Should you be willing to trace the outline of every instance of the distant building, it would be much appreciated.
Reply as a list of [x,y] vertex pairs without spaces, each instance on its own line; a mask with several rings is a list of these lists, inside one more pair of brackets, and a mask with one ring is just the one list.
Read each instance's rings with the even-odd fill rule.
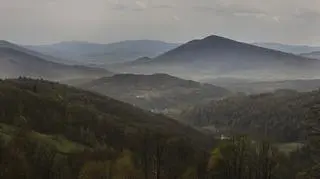
[[231,138],[222,134],[220,136],[220,140],[229,140]]

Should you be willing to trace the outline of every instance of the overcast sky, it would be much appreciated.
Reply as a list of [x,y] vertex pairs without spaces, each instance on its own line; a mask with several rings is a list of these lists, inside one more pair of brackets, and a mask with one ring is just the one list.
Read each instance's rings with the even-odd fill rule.
[[320,45],[320,0],[136,0],[13,0],[0,0],[0,38],[23,44],[42,44],[73,40],[106,43],[130,39],[147,39],[162,40],[172,42],[184,42],[196,38],[200,38],[214,34],[219,35],[246,42],[277,42],[293,44],[301,44]]

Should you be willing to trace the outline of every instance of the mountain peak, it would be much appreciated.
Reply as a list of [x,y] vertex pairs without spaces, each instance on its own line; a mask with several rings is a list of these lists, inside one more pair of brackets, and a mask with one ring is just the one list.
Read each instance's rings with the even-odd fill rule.
[[212,41],[219,40],[232,40],[221,36],[213,35],[210,36],[206,37],[202,40],[208,40]]
[[211,35],[202,39],[199,39],[191,41],[177,48],[178,49],[182,50],[187,51],[201,50],[214,48],[221,47],[232,47],[237,44],[241,42],[239,42],[223,37],[215,35]]

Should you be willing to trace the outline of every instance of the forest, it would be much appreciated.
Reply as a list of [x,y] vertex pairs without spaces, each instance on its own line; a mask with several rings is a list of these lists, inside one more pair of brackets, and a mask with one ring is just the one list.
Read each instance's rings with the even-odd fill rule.
[[[316,98],[319,92],[305,93],[292,93],[290,97],[285,97],[281,94],[269,94],[264,96],[250,96],[250,100],[257,98],[270,98],[276,106],[283,106],[282,112],[289,115],[288,106],[298,113],[297,101],[306,100],[303,104],[303,117],[299,118],[299,127],[291,130],[305,131],[303,145],[295,150],[288,152],[280,151],[269,138],[254,138],[253,135],[239,133],[225,140],[220,140],[213,136],[204,133],[188,125],[161,115],[145,111],[128,104],[90,92],[48,81],[19,78],[20,79],[4,80],[0,81],[0,178],[26,179],[152,179],[273,179],[288,178],[315,179],[320,177],[319,157],[320,133],[319,115],[320,111]],[[280,135],[279,141],[288,141],[298,138]],[[273,105],[267,104],[262,105],[261,110],[268,106],[274,110]],[[291,101],[290,105],[285,105],[284,101]],[[288,123],[287,129],[293,127]],[[256,120],[257,125],[262,121]],[[259,108],[256,104],[251,106]]]
[[264,138],[266,136],[275,142],[293,142],[305,140],[306,134],[305,122],[311,108],[318,104],[320,100],[320,91],[304,92],[300,93],[292,90],[278,90],[272,93],[266,93],[246,96],[242,95],[224,99],[225,100],[213,101],[208,104],[196,106],[183,112],[180,118],[186,122],[201,127],[213,125],[223,133],[227,133],[234,132],[249,135],[258,139]]

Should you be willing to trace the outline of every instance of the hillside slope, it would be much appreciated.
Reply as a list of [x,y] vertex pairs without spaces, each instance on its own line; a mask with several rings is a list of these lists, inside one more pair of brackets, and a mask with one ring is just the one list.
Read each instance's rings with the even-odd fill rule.
[[176,113],[182,109],[197,104],[201,104],[214,99],[219,99],[224,97],[230,95],[229,91],[223,88],[212,85],[199,83],[194,81],[181,79],[176,77],[165,74],[142,75],[130,74],[120,74],[109,77],[103,78],[81,85],[82,88],[97,92],[114,98],[123,101],[136,105],[142,108],[156,112],[172,113]]
[[91,178],[133,178],[156,177],[153,171],[158,171],[157,177],[161,179],[172,178],[176,176],[184,176],[191,168],[196,169],[189,178],[193,178],[197,175],[203,174],[206,170],[207,152],[212,147],[212,138],[188,126],[166,117],[148,112],[119,101],[89,92],[47,81],[21,78],[21,79],[0,81],[0,167],[4,170],[0,170],[1,178],[33,178],[37,179],[48,178],[62,178],[75,179],[80,177]]
[[[69,128],[77,128],[81,126],[88,128],[99,138],[102,140],[105,135],[110,132],[119,132],[118,135],[123,131],[130,130],[136,131],[145,130],[162,133],[166,135],[179,135],[196,139],[202,135],[191,128],[169,118],[142,110],[133,106],[110,98],[63,85],[57,83],[39,80],[33,80],[22,78],[15,80],[8,80],[0,81],[0,103],[1,107],[0,112],[2,115],[0,122],[8,124],[14,124],[14,117],[20,113],[25,117],[30,127],[36,131],[51,134],[63,134],[67,135]],[[68,121],[63,127],[58,125],[68,117]],[[73,136],[75,140],[83,140],[78,136]]]
[[60,64],[55,62],[51,62],[49,57],[26,49],[11,43],[4,41],[0,41],[0,78],[14,78],[20,76],[24,76],[40,78],[52,79],[56,80],[67,79],[79,78],[84,77],[97,77],[106,75],[110,75],[111,73],[103,69],[86,67],[84,66],[75,66]]
[[319,91],[300,93],[288,90],[280,90],[274,93],[270,93],[248,96],[242,96],[230,98],[219,101],[214,101],[209,104],[196,107],[185,112],[181,118],[195,125],[204,127],[207,126],[213,126],[222,133],[228,133],[232,132],[248,134],[257,138],[268,138],[280,141],[297,141],[303,139],[305,130],[304,122],[308,116],[309,108],[320,103],[320,93]]

